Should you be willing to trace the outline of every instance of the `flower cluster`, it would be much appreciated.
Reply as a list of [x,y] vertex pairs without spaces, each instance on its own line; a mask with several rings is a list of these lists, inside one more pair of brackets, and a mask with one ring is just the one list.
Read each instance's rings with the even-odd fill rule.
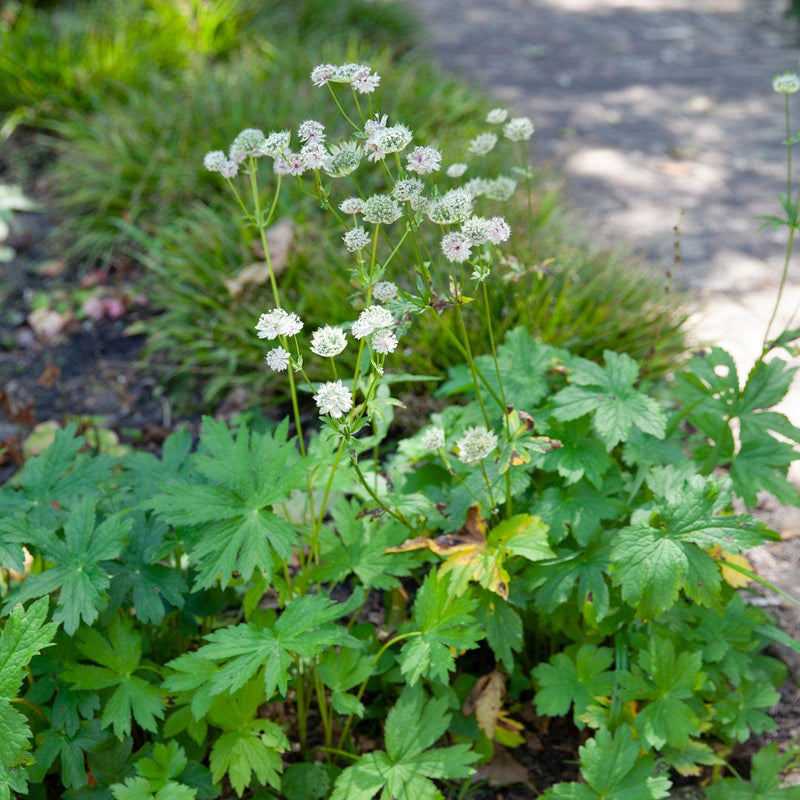
[[456,445],[459,459],[465,464],[472,465],[481,461],[491,454],[497,448],[498,437],[483,426],[474,426],[465,430]]
[[312,352],[321,357],[334,357],[338,355],[345,349],[347,342],[347,338],[343,328],[331,326],[326,326],[316,330],[311,339],[310,348]]
[[311,80],[314,85],[320,87],[330,83],[350,84],[354,90],[361,94],[373,93],[380,83],[380,75],[372,71],[369,66],[355,63],[347,63],[342,65],[321,64],[315,67],[311,73]]
[[800,75],[792,72],[786,72],[773,78],[772,87],[775,92],[782,94],[792,94],[800,91]]
[[391,329],[394,325],[394,319],[390,311],[386,307],[373,305],[362,311],[359,317],[353,324],[351,330],[353,337],[359,340],[371,335],[371,344],[374,351],[383,354],[393,353],[398,344],[397,337]]
[[303,324],[297,314],[287,312],[281,308],[276,308],[271,311],[261,315],[255,327],[258,332],[258,337],[270,340],[274,339],[280,336],[294,336],[302,330]]
[[314,396],[315,403],[318,407],[320,414],[326,414],[335,419],[339,419],[346,413],[350,411],[353,405],[352,395],[350,391],[346,388],[341,380],[337,380],[323,383],[319,388]]

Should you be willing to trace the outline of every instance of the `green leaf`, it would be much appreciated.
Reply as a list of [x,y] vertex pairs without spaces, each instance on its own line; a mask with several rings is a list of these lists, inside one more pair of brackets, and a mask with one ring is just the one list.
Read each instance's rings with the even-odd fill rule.
[[113,784],[110,788],[115,800],[195,800],[197,794],[195,789],[173,781],[169,781],[157,790],[153,789],[148,781],[144,777],[128,778],[124,784]]
[[508,602],[500,597],[494,592],[483,590],[480,594],[480,603],[477,613],[477,621],[486,634],[487,642],[494,652],[497,659],[502,662],[509,673],[514,671],[514,652],[522,651],[524,642],[523,637],[523,625],[520,616]]
[[360,717],[364,715],[364,705],[353,695],[347,694],[348,690],[358,686],[371,676],[374,670],[372,662],[373,657],[359,652],[350,648],[341,647],[335,650],[331,649],[324,653],[318,666],[318,674],[325,686],[331,690],[331,701],[334,708],[339,714],[348,714],[353,713]]
[[289,559],[297,540],[294,528],[281,517],[269,510],[274,504],[284,501],[301,482],[304,467],[293,441],[287,439],[288,424],[285,420],[273,433],[259,434],[240,427],[235,438],[225,424],[206,417],[199,452],[194,458],[195,469],[208,481],[202,484],[179,480],[165,486],[164,491],[146,504],[172,526],[192,526],[193,535],[188,554],[198,569],[195,588],[209,588],[218,578],[222,586],[227,585],[235,572],[248,579],[256,569],[264,571],[268,579],[279,562]]
[[627,355],[606,350],[604,354],[605,368],[585,359],[575,358],[569,360],[571,384],[553,397],[555,418],[562,421],[574,420],[591,413],[592,427],[609,452],[617,444],[627,438],[633,426],[660,439],[666,434],[666,416],[657,402],[633,387],[638,377],[638,364]]
[[331,788],[331,770],[318,761],[313,763],[299,763],[289,766],[284,773],[281,780],[281,793],[289,800],[317,800],[326,796]]
[[296,655],[311,659],[330,647],[345,646],[359,649],[361,642],[350,635],[344,627],[336,625],[333,621],[351,612],[363,602],[363,591],[358,590],[344,603],[338,603],[322,595],[307,595],[296,598],[288,603],[272,629],[246,624],[228,627],[208,635],[206,639],[209,643],[198,650],[194,657],[225,664],[210,680],[211,695],[238,690],[263,668],[265,697],[270,698],[277,688],[284,697],[288,688],[289,671]]
[[644,742],[650,747],[658,749],[667,744],[678,749],[687,747],[691,736],[698,736],[701,731],[699,714],[690,701],[703,686],[706,677],[702,670],[702,656],[698,653],[682,652],[676,656],[672,641],[657,635],[650,637],[647,650],[641,651],[638,660],[631,673],[623,676],[621,683],[624,700],[649,701],[636,716],[635,727]]
[[780,788],[780,774],[797,754],[795,748],[789,748],[781,757],[777,744],[773,742],[754,755],[752,761],[752,782],[746,782],[740,779],[728,778],[716,782],[706,788],[706,800],[800,800],[800,786]]
[[346,580],[351,574],[355,574],[365,588],[385,591],[401,586],[398,578],[410,575],[414,560],[409,553],[386,553],[387,549],[401,544],[406,539],[407,529],[397,523],[373,520],[366,516],[360,516],[361,508],[359,503],[341,497],[331,512],[336,532],[324,526],[320,532],[321,564],[313,570],[314,579],[323,583],[340,583]]
[[96,526],[96,512],[97,498],[85,496],[75,501],[64,524],[63,540],[50,530],[30,527],[25,538],[28,545],[36,548],[53,566],[38,574],[29,575],[9,597],[4,606],[4,611],[13,604],[58,591],[57,608],[52,618],[57,622],[63,622],[65,631],[72,636],[82,620],[90,626],[107,603],[105,592],[109,585],[106,562],[117,557],[123,549],[133,521],[122,513],[114,514]]
[[575,483],[585,476],[590,483],[598,489],[602,487],[603,477],[613,463],[602,442],[590,436],[590,420],[584,417],[565,425],[556,421],[546,427],[547,433],[561,442],[562,446],[543,455],[539,462],[542,469],[549,471],[555,470],[564,480],[564,485],[568,486]]
[[780,700],[780,694],[774,690],[772,686],[763,682],[742,681],[741,683],[726,692],[724,697],[716,703],[716,709],[718,720],[721,726],[721,734],[726,740],[734,739],[740,742],[746,742],[752,736],[775,730],[777,724],[766,712]]
[[331,800],[370,800],[381,790],[383,797],[399,800],[435,800],[441,796],[432,779],[466,779],[475,772],[471,765],[480,758],[464,744],[430,750],[447,729],[450,719],[447,700],[442,698],[426,701],[421,684],[405,687],[397,702],[387,716],[385,734],[385,751],[376,751],[361,757],[356,764],[344,770],[336,781]]
[[560,783],[542,794],[542,800],[620,800],[657,800],[668,796],[671,782],[666,776],[653,776],[656,760],[650,755],[640,757],[641,747],[633,738],[629,727],[622,726],[613,735],[604,728],[579,749],[582,776],[586,783]]
[[494,527],[490,532],[487,539],[490,544],[501,547],[509,554],[520,556],[531,562],[552,558],[556,555],[549,546],[548,533],[548,527],[540,518],[526,514],[519,514],[503,520]]
[[132,622],[129,617],[115,616],[108,628],[108,639],[95,629],[82,629],[76,638],[76,645],[81,654],[98,665],[77,664],[65,670],[62,676],[77,689],[82,690],[114,688],[105,705],[101,719],[102,727],[112,726],[115,735],[121,739],[131,733],[131,717],[145,730],[157,731],[157,719],[162,719],[164,714],[162,697],[159,688],[133,673],[141,667],[141,634],[132,629]]
[[614,660],[613,649],[590,644],[580,646],[572,645],[563,652],[553,656],[548,663],[539,664],[531,673],[539,687],[534,700],[539,714],[550,716],[562,716],[568,713],[570,707],[574,707],[573,718],[578,728],[584,728],[580,718],[589,706],[597,703],[598,698],[610,695],[615,685],[615,675],[608,670]]
[[422,677],[445,683],[449,682],[449,673],[455,669],[455,660],[449,648],[464,650],[475,648],[484,635],[477,624],[475,614],[476,602],[468,592],[455,596],[449,591],[450,577],[448,573],[441,575],[432,570],[417,593],[413,613],[415,629],[419,634],[405,643],[400,653],[401,672],[412,686]]

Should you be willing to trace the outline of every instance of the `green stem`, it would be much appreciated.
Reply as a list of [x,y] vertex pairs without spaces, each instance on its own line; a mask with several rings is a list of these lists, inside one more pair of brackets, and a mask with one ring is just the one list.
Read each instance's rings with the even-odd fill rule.
[[317,702],[324,731],[325,741],[326,746],[330,747],[332,744],[332,724],[327,702],[325,687],[321,680],[316,665],[313,669],[315,687],[317,698]]
[[300,742],[301,755],[305,755],[307,739],[307,731],[308,709],[306,694],[306,687],[304,681],[302,670],[302,661],[300,656],[296,656],[295,661],[297,673],[295,683],[295,688],[296,704],[298,724],[298,735]]
[[455,302],[457,327],[462,337],[462,343],[463,343],[467,358],[467,363],[471,373],[477,400],[483,415],[487,429],[491,428],[489,417],[482,398],[480,387],[480,383],[470,346],[460,302]]
[[367,481],[361,470],[355,453],[351,451],[350,456],[351,462],[356,472],[358,479],[373,500],[387,513],[406,527],[413,532],[413,527],[404,517],[401,512],[393,510],[382,501]]

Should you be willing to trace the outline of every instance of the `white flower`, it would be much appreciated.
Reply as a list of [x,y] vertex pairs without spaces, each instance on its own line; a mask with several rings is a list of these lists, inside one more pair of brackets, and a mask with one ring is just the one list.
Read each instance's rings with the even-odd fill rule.
[[343,329],[339,327],[326,326],[323,328],[317,329],[312,336],[310,346],[312,352],[322,357],[334,357],[338,355],[345,349],[347,342],[346,335]]
[[475,426],[464,431],[461,438],[456,444],[459,459],[466,464],[476,464],[491,454],[497,446],[497,436],[482,426]]
[[357,320],[352,325],[351,332],[355,339],[360,339],[380,329],[393,327],[394,323],[393,316],[389,310],[381,306],[372,305],[362,311]]
[[286,370],[289,364],[290,354],[283,347],[279,346],[267,352],[265,359],[268,366],[273,370],[277,372],[281,372]]
[[445,445],[445,435],[443,429],[439,427],[434,426],[427,428],[421,437],[421,443],[424,448],[432,451],[442,449]]
[[424,185],[420,180],[411,178],[398,181],[393,188],[391,193],[394,198],[401,202],[409,201],[419,196],[424,189]]
[[327,149],[322,143],[316,142],[309,142],[301,148],[299,156],[306,168],[316,170],[327,167],[330,161],[330,157]]
[[229,179],[235,177],[238,173],[239,166],[238,166],[237,162],[230,160],[226,160],[225,165],[224,163],[220,169],[220,174],[224,177]]
[[362,227],[356,227],[346,232],[343,237],[344,244],[348,251],[353,252],[360,250],[369,244],[370,240],[370,237]]
[[457,232],[447,233],[442,239],[441,244],[442,252],[447,260],[456,263],[462,263],[468,260],[471,254],[471,247],[470,240],[463,233]]
[[228,160],[224,152],[219,150],[206,153],[203,162],[203,164],[206,170],[219,173]]
[[288,174],[296,176],[301,175],[307,168],[304,157],[300,154],[295,153],[287,150],[277,155],[273,162],[273,168],[276,174],[284,175]]
[[772,82],[772,87],[775,92],[783,94],[792,94],[800,91],[800,75],[791,72],[787,72],[775,77]]
[[395,221],[401,217],[403,212],[401,206],[389,194],[377,194],[369,197],[364,203],[362,214],[365,221],[377,224],[389,224]]
[[465,220],[461,227],[461,231],[468,239],[471,245],[478,246],[484,243],[487,239],[487,229],[488,221],[482,217],[471,217]]
[[238,134],[231,145],[229,152],[229,158],[234,161],[240,163],[245,160],[248,156],[257,157],[265,155],[262,148],[266,140],[263,132],[258,129],[245,129]]
[[284,152],[289,147],[291,136],[290,131],[281,131],[277,132],[271,132],[264,140],[261,146],[262,154],[273,158]]
[[380,83],[381,79],[379,74],[372,72],[367,68],[365,68],[352,78],[351,83],[355,91],[361,94],[373,93]]
[[364,204],[364,201],[360,198],[356,197],[352,197],[344,200],[340,203],[339,208],[344,214],[357,214],[362,212]]
[[516,180],[505,176],[500,176],[492,180],[486,182],[483,193],[487,198],[503,201],[509,200],[516,190]]
[[370,160],[374,161],[381,160],[387,154],[403,150],[412,140],[412,133],[405,125],[395,125],[390,127],[380,129],[368,138],[364,146],[364,150]]
[[505,137],[511,141],[522,141],[529,140],[532,136],[535,130],[533,122],[527,117],[519,117],[512,119],[504,125],[503,130]]
[[473,178],[466,183],[463,187],[470,195],[473,199],[485,194],[487,190],[491,185],[491,181],[484,178]]
[[319,409],[319,414],[327,414],[336,419],[340,418],[351,409],[353,404],[351,393],[344,385],[340,379],[336,381],[328,382],[321,385],[314,397],[314,399]]
[[498,140],[497,134],[489,133],[482,133],[471,140],[468,146],[469,151],[477,155],[486,155],[494,148]]
[[486,121],[491,124],[502,124],[508,118],[508,111],[503,108],[495,108],[490,111],[487,116]]
[[387,302],[397,297],[398,291],[398,287],[392,281],[380,281],[374,285],[372,295],[374,299],[380,302]]
[[363,154],[363,146],[358,142],[346,141],[341,143],[330,146],[330,155],[325,170],[331,177],[344,177],[350,174],[358,168]]
[[486,229],[486,236],[491,243],[495,244],[499,244],[508,240],[511,234],[511,228],[503,217],[494,217],[487,222]]
[[440,197],[432,200],[425,205],[425,213],[431,221],[437,224],[452,224],[461,222],[471,216],[473,208],[473,197],[466,188],[461,187],[449,191]]
[[337,69],[334,65],[328,64],[323,64],[315,67],[311,73],[311,81],[316,86],[323,86],[333,79],[336,74]]
[[412,172],[422,175],[431,173],[440,169],[442,156],[440,151],[431,147],[416,147],[407,157],[407,169]]
[[372,347],[377,353],[388,354],[394,352],[398,344],[398,340],[395,334],[387,328],[382,328],[375,331],[372,337]]
[[258,338],[274,339],[280,336],[292,336],[297,334],[302,329],[303,324],[297,314],[287,312],[281,308],[276,308],[271,311],[261,315],[257,324],[255,327],[258,332]]
[[447,168],[446,173],[448,177],[455,178],[461,177],[466,171],[468,166],[466,163],[461,162],[457,162],[452,164]]
[[298,136],[301,141],[309,143],[321,143],[325,141],[325,126],[320,122],[313,120],[305,120],[298,128]]

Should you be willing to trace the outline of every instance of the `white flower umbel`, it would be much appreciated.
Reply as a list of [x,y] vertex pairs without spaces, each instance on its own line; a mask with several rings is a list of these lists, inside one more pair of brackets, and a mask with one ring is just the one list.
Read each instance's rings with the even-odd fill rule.
[[277,372],[281,372],[286,370],[288,366],[290,358],[290,354],[283,347],[279,346],[267,352],[265,360],[268,366],[273,370]]
[[488,220],[482,217],[473,216],[463,222],[461,227],[461,231],[468,239],[471,245],[475,246],[479,246],[487,240],[487,230]]
[[472,215],[473,207],[473,196],[464,186],[448,191],[443,195],[428,202],[424,207],[425,213],[431,221],[437,224],[447,225],[462,222]]
[[783,94],[792,94],[800,91],[800,75],[791,72],[787,72],[773,78],[772,87],[775,92]]
[[372,297],[379,302],[387,302],[396,298],[398,293],[398,289],[397,285],[390,281],[380,281],[373,286]]
[[494,148],[498,140],[497,135],[492,133],[481,133],[469,142],[468,151],[476,155],[486,155]]
[[229,158],[234,161],[240,163],[248,157],[260,157],[265,155],[263,148],[266,138],[263,132],[258,129],[245,129],[238,134],[231,145],[229,152]]
[[362,311],[357,320],[352,325],[351,332],[354,338],[360,339],[371,334],[380,329],[393,327],[394,323],[394,319],[391,313],[387,308],[380,306],[372,305]]
[[441,165],[442,155],[440,151],[432,147],[421,146],[415,148],[407,157],[406,167],[409,171],[422,175],[428,174],[439,170]]
[[504,136],[511,141],[522,141],[529,140],[532,136],[535,130],[533,122],[527,117],[519,117],[512,119],[504,125],[503,130]]
[[403,202],[412,200],[420,196],[424,189],[424,185],[420,180],[411,178],[398,181],[393,188],[391,194],[398,201]]
[[466,172],[468,165],[463,162],[458,162],[452,164],[447,168],[446,173],[448,177],[455,178],[461,177]]
[[486,121],[491,124],[501,124],[506,121],[509,112],[503,108],[495,108],[490,111],[487,116]]
[[344,200],[340,203],[339,208],[343,213],[352,215],[361,213],[363,211],[364,201],[360,198],[356,197],[352,197]]
[[325,126],[320,122],[313,120],[305,120],[298,128],[298,136],[300,140],[306,143],[321,143],[325,141]]
[[332,177],[344,177],[350,174],[357,169],[361,161],[363,154],[363,147],[361,143],[357,142],[346,141],[335,145],[331,145],[329,149],[329,157],[328,162],[325,168],[326,173]]
[[336,76],[337,66],[330,64],[323,64],[315,67],[312,71],[310,77],[313,84],[319,87],[324,86]]
[[498,437],[483,426],[475,426],[465,430],[456,445],[459,459],[464,463],[470,465],[478,463],[491,454],[497,448]]
[[271,311],[261,315],[255,327],[258,332],[258,338],[271,340],[281,336],[294,336],[302,329],[303,324],[297,314],[287,312],[281,308],[276,308]]
[[271,132],[265,139],[261,146],[262,154],[274,158],[284,152],[289,148],[291,136],[290,131]]
[[403,212],[401,206],[389,194],[375,194],[366,199],[362,212],[363,217],[366,222],[377,224],[390,224],[400,218]]
[[421,437],[421,444],[426,450],[435,451],[444,448],[445,444],[445,436],[444,431],[441,427],[432,426],[425,430]]
[[469,238],[461,232],[452,232],[443,237],[441,243],[441,249],[446,259],[451,262],[458,263],[462,263],[468,260],[471,254],[471,246]]
[[224,152],[219,150],[206,153],[203,162],[203,164],[206,170],[219,173],[228,160]]
[[499,244],[508,240],[511,234],[511,229],[509,225],[503,217],[494,217],[486,223],[486,236],[489,241],[494,244]]
[[371,241],[370,237],[363,228],[357,227],[348,231],[344,234],[343,239],[346,249],[351,252],[355,252],[364,248]]
[[323,357],[334,357],[338,355],[345,349],[347,342],[346,334],[342,328],[331,326],[326,326],[323,328],[317,329],[312,336],[310,346],[311,351],[317,355]]
[[341,380],[322,383],[314,397],[315,403],[317,404],[320,414],[326,414],[335,419],[339,419],[345,414],[350,411],[353,405],[351,392],[346,388]]
[[516,190],[516,181],[510,177],[504,176],[500,176],[492,180],[486,181],[483,193],[487,198],[501,201],[505,201],[509,200]]
[[395,334],[387,328],[382,328],[375,331],[371,341],[373,350],[378,353],[387,354],[394,352],[398,345],[398,340]]

